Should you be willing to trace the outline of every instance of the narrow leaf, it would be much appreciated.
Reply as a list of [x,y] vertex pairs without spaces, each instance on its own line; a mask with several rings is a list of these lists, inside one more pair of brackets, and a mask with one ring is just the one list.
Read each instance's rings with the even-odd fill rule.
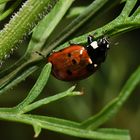
[[21,75],[17,77],[13,80],[10,82],[8,82],[10,83],[6,85],[1,89],[0,90],[0,94],[4,93],[6,91],[19,83],[24,80],[32,73],[37,70],[38,67],[36,66],[34,66],[28,69],[22,73],[21,74]]
[[139,83],[140,81],[140,66],[130,77],[122,89],[118,97],[117,97],[104,107],[99,113],[94,116],[93,116],[86,120],[80,125],[83,127],[85,127],[89,129],[93,129],[97,128],[101,125],[105,123],[105,122],[109,120],[114,116],[115,116],[117,112],[118,112],[121,107],[125,102],[131,94],[132,92]]
[[41,131],[41,127],[40,126],[35,124],[36,125],[33,125],[34,130],[35,134],[34,136],[36,139],[39,135]]
[[0,21],[3,20],[8,16],[14,11],[17,6],[18,8],[18,6],[22,1],[23,0],[18,0],[9,8],[7,9],[9,10],[7,10],[3,13],[0,15]]
[[0,112],[0,119],[7,119],[11,121],[14,121],[29,124],[34,125],[38,125],[42,128],[53,131],[69,135],[77,137],[91,139],[108,140],[131,140],[127,137],[129,136],[124,135],[108,133],[101,132],[88,130],[84,128],[80,128],[78,124],[79,123],[71,122],[73,121],[68,121],[56,118],[41,116],[37,115],[19,114],[13,114],[9,112]]
[[[81,14],[76,18],[67,26],[62,30],[63,31],[59,33],[55,39],[56,40],[52,42],[49,44],[45,44],[48,45],[51,47],[47,48],[46,52],[47,51],[50,51],[64,40],[75,31],[81,26],[90,18],[94,15],[96,15],[96,11],[97,13],[100,8],[101,10],[101,6],[102,8],[108,1],[112,1],[110,0],[97,0],[93,1],[86,9],[85,7],[85,11],[84,9]],[[63,46],[60,47],[55,50],[60,49],[64,48],[64,46]],[[86,37],[84,37],[83,39],[85,42]],[[66,46],[69,44],[67,43],[64,45]],[[80,44],[79,43],[78,40],[76,43]]]
[[75,87],[74,86],[72,87],[66,91],[55,95],[50,97],[45,98],[35,102],[29,105],[24,108],[23,108],[22,112],[25,113],[39,107],[43,105],[48,104],[52,102],[56,101],[68,96],[72,96],[81,95],[81,93],[79,92],[73,92],[73,91]]
[[125,130],[113,128],[101,128],[96,130],[99,132],[102,132],[106,134],[108,133],[111,134],[111,133],[115,135],[120,135],[120,138],[124,136],[127,140],[130,140],[131,139],[130,134],[128,130]]
[[42,21],[40,21],[38,25],[37,25],[33,31],[33,34],[30,42],[26,53],[30,53],[32,50],[37,51],[38,51],[42,48],[46,41],[46,40],[52,32],[54,29],[58,24],[62,18],[73,2],[75,0],[59,0],[53,9],[48,15],[44,17]]
[[35,100],[41,92],[46,84],[48,80],[51,70],[51,63],[49,63],[45,65],[38,79],[33,87],[30,91],[27,97],[16,107],[17,111],[22,111],[23,108]]
[[138,0],[132,0],[134,1],[130,0],[126,0],[126,4],[125,4],[124,8],[121,13],[120,16],[122,16],[122,18],[126,18],[130,16],[129,15],[134,7],[137,1]]
[[8,2],[9,1],[13,1],[11,0],[0,0],[0,4]]

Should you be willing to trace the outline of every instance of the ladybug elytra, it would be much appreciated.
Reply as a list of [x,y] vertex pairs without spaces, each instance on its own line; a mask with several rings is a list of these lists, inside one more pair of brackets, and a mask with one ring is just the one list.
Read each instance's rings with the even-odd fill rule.
[[106,57],[107,51],[109,48],[109,43],[107,39],[105,38],[97,39],[99,40],[95,41],[94,40],[92,36],[88,36],[87,40],[88,44],[87,46],[83,46],[76,44],[71,45],[59,51],[52,53],[48,58],[48,62],[51,62],[52,64],[52,73],[57,79],[65,81],[71,81],[80,80],[88,77],[92,74],[98,69],[102,62],[104,62]]

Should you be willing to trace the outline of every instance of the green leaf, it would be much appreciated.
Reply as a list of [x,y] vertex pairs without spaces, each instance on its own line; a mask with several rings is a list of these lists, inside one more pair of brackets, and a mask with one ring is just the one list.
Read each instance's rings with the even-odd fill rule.
[[[16,76],[20,66],[20,72],[22,68],[23,70],[25,66],[26,68],[28,64],[31,60],[28,58],[32,59],[32,58],[28,56],[31,55],[33,56],[33,51],[40,51],[40,50],[43,46],[46,40],[51,33],[54,29],[55,27],[64,15],[72,3],[74,1],[70,1],[68,0],[64,2],[63,0],[59,0],[61,1],[57,2],[53,10],[47,15],[45,17],[36,27],[34,30],[31,41],[30,42],[27,50],[25,55],[17,62],[11,66],[7,69],[1,72],[0,75],[1,79],[4,76],[6,75],[6,79],[5,77],[3,81],[2,79],[0,80],[1,86],[1,88],[5,86],[6,86],[6,84],[10,83],[12,78],[18,78],[14,76]],[[7,73],[9,73],[14,70],[14,72],[13,72],[7,76]],[[28,63],[27,59],[29,61]]]
[[0,94],[1,94],[8,90],[8,89],[12,89],[11,88],[19,83],[24,80],[32,73],[37,70],[38,67],[36,66],[32,66],[34,67],[31,67],[22,73],[20,73],[21,75],[14,79],[12,79],[11,83],[9,80],[9,83],[5,84],[0,90]]
[[9,1],[13,1],[11,0],[0,0],[0,4],[8,2]]
[[[95,15],[96,17],[96,14],[99,10],[100,9],[109,1],[112,1],[110,0],[97,0],[93,1],[87,8],[84,9],[86,10],[82,11],[82,13],[76,18],[67,26],[61,31],[63,32],[60,32],[53,42],[49,43],[51,44],[46,44],[47,47],[47,45],[51,47],[47,48],[45,52],[49,52],[53,49],[63,41],[74,32],[81,26],[89,19],[93,16]],[[64,46],[57,48],[56,50],[64,48]],[[65,45],[65,46],[69,45],[68,41]],[[80,44],[78,41],[75,43]],[[87,37],[86,35],[85,39]],[[72,42],[74,42],[73,40]]]
[[79,6],[81,7],[77,7],[71,8],[67,16],[67,18],[71,18],[71,17],[80,15],[87,7],[85,6]]
[[74,85],[73,87],[72,87],[66,91],[63,92],[53,96],[44,98],[45,99],[42,99],[31,104],[26,106],[22,109],[22,113],[25,113],[30,111],[43,105],[48,104],[52,102],[56,101],[65,97],[79,95],[81,95],[81,92],[73,92],[73,91],[75,87]]
[[101,125],[105,123],[105,122],[109,120],[114,116],[116,115],[116,114],[120,109],[125,102],[132,93],[132,92],[135,88],[140,82],[140,66],[130,77],[122,89],[118,97],[117,97],[113,100],[107,105],[98,113],[94,116],[93,116],[86,120],[80,125],[85,128],[85,127],[89,129],[93,129],[97,128]]
[[34,130],[35,134],[34,136],[35,138],[38,137],[41,131],[41,127],[40,126],[35,124],[36,125],[33,125]]
[[[78,37],[74,38],[70,40],[72,43],[81,44],[86,44],[87,42],[87,36],[89,35],[93,35],[95,39],[97,39],[105,35],[108,37],[113,37],[111,36],[115,35],[130,31],[130,30],[135,29],[140,27],[140,15],[136,20],[132,20],[133,15],[132,14],[130,19],[130,17],[128,17],[130,13],[133,9],[135,5],[137,0],[131,1],[132,0],[128,0],[128,2],[126,2],[126,4],[123,10],[125,12],[123,12],[115,19],[102,27],[99,28],[95,30],[89,32]],[[78,20],[79,22],[78,18],[76,18],[68,27],[63,30],[64,34],[66,29],[66,34],[61,37],[59,41],[59,37],[57,40],[57,43],[55,40],[54,44],[52,43],[48,50],[47,48],[44,52],[50,51],[52,49],[57,45],[64,39],[69,35],[72,33],[69,33],[74,31],[75,31],[74,29],[78,27],[81,23],[81,22],[76,26],[74,28],[72,24]],[[68,46],[69,44],[69,42],[67,42],[57,47],[56,50],[59,50]],[[79,18],[83,16],[84,14],[82,16],[82,13],[79,17]],[[69,26],[73,29],[71,31],[70,29]],[[71,32],[68,32],[67,29],[69,29],[70,31]],[[97,0],[97,4],[98,2],[98,0]],[[88,6],[89,9],[88,12],[90,9]],[[96,8],[95,9],[96,11]]]
[[44,17],[42,21],[37,25],[33,31],[33,34],[30,42],[26,53],[31,53],[31,51],[40,51],[44,44],[45,44],[46,40],[52,32],[56,26],[60,21],[73,2],[75,0],[59,0],[56,5],[55,5],[53,9],[48,15]]
[[140,5],[133,14],[133,17],[136,18],[136,16],[140,15]]
[[5,3],[3,4],[1,4],[0,7],[0,16],[2,14],[6,5]]
[[23,37],[29,33],[40,19],[40,18],[44,16],[45,13],[47,13],[48,7],[48,5],[53,7],[54,3],[54,0],[53,2],[50,0],[27,0],[17,13],[14,15],[8,24],[7,23],[5,27],[0,33],[0,61],[1,61],[6,58],[7,58],[10,53],[14,50],[16,45],[21,43],[23,39]]
[[129,17],[129,15],[136,4],[137,0],[132,0],[134,1],[130,0],[126,0],[126,3],[123,10],[122,11],[120,15],[123,19]]
[[[106,139],[107,140],[130,140],[130,137],[128,135],[124,135],[123,133],[123,135],[119,133],[106,133],[98,131],[95,131],[87,130],[84,128],[80,128],[78,124],[74,123],[74,122],[62,120],[63,121],[60,120],[62,119],[58,120],[60,119],[55,119],[47,117],[35,116],[36,119],[41,123],[41,127],[47,129],[61,133],[62,133],[78,137],[84,138],[104,140]],[[63,125],[62,123],[60,122],[63,122]]]
[[4,19],[12,13],[19,5],[22,1],[23,0],[18,0],[9,8],[7,9],[9,10],[7,10],[3,13],[0,15],[0,21],[4,20]]
[[42,128],[57,132],[73,136],[83,138],[93,139],[106,140],[130,140],[130,137],[127,135],[122,135],[115,133],[112,134],[112,131],[110,134],[108,131],[108,133],[97,131],[85,130],[87,129],[81,128],[80,129],[79,124],[74,122],[61,119],[49,117],[41,116],[37,115],[19,114],[13,114],[9,112],[0,112],[0,119],[7,119],[13,121],[30,124],[34,126],[37,125],[41,127],[38,129]]
[[15,108],[17,111],[17,112],[21,113],[23,108],[35,100],[41,92],[46,84],[49,78],[49,77],[51,70],[51,63],[49,63],[45,65],[40,75],[32,89],[30,91],[27,97]]
[[[27,60],[23,60],[23,65],[22,63],[19,67],[19,64],[14,70],[12,67],[12,72],[8,74],[7,72],[9,71],[3,71],[0,75],[0,87],[1,93],[5,93],[2,91],[5,87],[8,87],[8,84],[12,83],[12,80],[15,79],[21,79],[19,78],[21,74],[25,73],[27,72],[23,72],[28,68],[31,69],[29,68],[33,67],[33,63],[35,67],[39,60],[39,58],[37,62],[36,60],[36,64],[34,61],[39,57],[40,59],[40,56],[36,55],[38,56],[37,58],[33,58],[30,60],[31,59]],[[17,81],[20,82],[20,80]],[[42,57],[41,58],[42,60]],[[14,87],[14,84],[13,85]]]
[[108,133],[111,134],[111,133],[115,135],[120,135],[120,137],[123,136],[127,139],[130,140],[131,139],[130,136],[129,131],[127,130],[118,129],[114,128],[101,128],[96,130],[99,132],[102,132],[106,134]]
[[125,135],[129,135],[129,131],[127,130],[120,129],[114,128],[101,128],[97,129],[99,133],[99,131],[102,132],[107,133],[111,133],[114,134],[112,133],[116,134]]
[[[76,92],[70,89],[70,91],[66,91],[62,93],[33,102],[38,96],[47,82],[51,69],[51,64],[47,64],[44,68],[39,78],[34,86],[29,93],[25,100],[15,107],[11,108],[0,108],[0,119],[18,122],[32,125],[34,128],[35,136],[38,136],[42,128],[65,134],[82,138],[93,139],[119,140],[130,140],[130,137],[127,131],[120,130],[116,129],[107,129],[105,128],[101,129],[97,129],[101,125],[112,118],[119,111],[121,106],[123,105],[130,95],[135,87],[137,86],[140,81],[140,68],[133,74],[127,82],[124,87],[121,91],[118,97],[117,97],[104,107],[100,112],[88,119],[80,123],[62,119],[44,116],[35,115],[31,115],[27,114],[27,112],[37,108],[45,104],[47,104],[63,98],[69,96],[80,94],[79,92]],[[111,36],[134,29],[140,27],[140,12],[139,7],[130,17],[129,15],[136,4],[136,0],[132,1],[133,0],[126,0],[126,4],[121,13],[118,17],[111,22],[102,27],[81,36],[77,38],[72,39],[72,43],[73,42],[79,43],[84,45],[87,41],[87,35],[96,33],[95,38],[98,38],[105,34]],[[103,6],[109,2],[111,5],[112,1],[110,0],[106,1],[100,0],[96,0],[88,7],[93,6],[91,9],[86,9],[85,14],[84,12],[76,19],[74,25],[73,22],[69,26],[63,30],[59,40],[50,46],[50,50],[55,47],[67,37],[70,37],[70,34],[77,30],[87,19],[91,18],[91,15],[96,15],[102,9],[104,10]],[[40,58],[33,57],[36,56],[31,52],[31,57],[27,58],[21,63],[17,65],[19,67],[13,72],[8,75],[1,79],[2,84],[0,88],[4,90],[16,84],[25,77],[29,74],[34,71],[27,71],[31,68],[36,68],[37,61],[39,62]],[[36,46],[32,45],[31,49],[32,50],[28,52],[39,50],[43,48],[42,47],[46,40],[53,30],[58,23],[53,22],[59,22],[62,17],[70,5],[72,1],[66,1],[69,3],[68,7],[64,7],[64,1],[62,1],[62,5],[58,6],[58,9],[54,10],[54,14],[60,16],[58,19],[50,18],[50,24],[48,19],[47,23],[48,25],[52,25],[50,29],[45,23],[45,22],[39,25],[34,32],[36,39],[40,39]],[[67,42],[61,46],[57,49],[67,46]],[[8,37],[6,35],[7,39],[6,40],[10,39],[16,36]],[[10,45],[14,45],[11,40]],[[82,20],[78,20],[79,17],[84,17],[80,19]],[[31,20],[29,23],[35,22]],[[0,32],[0,40],[2,36]],[[72,110],[68,110],[70,114]],[[42,36],[39,38],[38,34]],[[33,7],[36,8],[34,4]],[[49,19],[49,14],[47,18]],[[42,30],[42,35],[40,34]],[[17,27],[20,29],[20,26]],[[93,129],[96,129],[94,132]],[[95,5],[91,5],[94,3]],[[60,11],[64,11],[61,13]],[[11,32],[12,30],[8,31]],[[47,30],[48,27],[48,33]]]

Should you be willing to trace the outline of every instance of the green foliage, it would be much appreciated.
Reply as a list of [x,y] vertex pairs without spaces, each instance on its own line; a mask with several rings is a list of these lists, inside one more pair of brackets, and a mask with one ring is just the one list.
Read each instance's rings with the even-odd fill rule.
[[[8,10],[3,13],[2,14],[0,17],[0,21],[4,19],[13,12],[15,8],[18,8],[16,7],[20,5],[19,4],[23,1],[21,0],[17,0]],[[4,2],[3,1],[3,3],[4,3]]]
[[5,3],[11,0],[0,0],[0,4]]
[[[19,12],[14,15],[10,21],[0,33],[0,60],[4,59],[4,58],[8,57],[8,54],[14,50],[16,44],[21,42],[24,36],[25,36],[32,30],[35,25],[36,22],[43,17],[44,14],[48,12],[48,7],[51,2],[50,0],[43,0],[39,1],[33,0],[27,0],[22,7],[19,11]],[[32,14],[29,13],[32,12]]]
[[[80,14],[67,26],[59,33],[55,35],[54,40],[48,42],[48,39],[71,6],[75,0],[61,0],[57,1],[49,0],[27,0],[19,11],[13,16],[9,22],[0,33],[0,58],[2,62],[6,55],[7,56],[15,49],[15,45],[21,48],[20,44],[24,37],[28,35],[32,30],[32,36],[26,51],[24,55],[17,62],[0,73],[0,94],[4,94],[8,90],[16,85],[22,81],[42,66],[43,58],[34,52],[38,51],[42,51],[42,54],[46,55],[53,49],[59,50],[67,46],[69,42],[66,42],[61,45],[59,45],[63,42],[71,35],[76,31],[92,17],[96,17],[99,13],[104,12],[104,7],[108,6],[108,9],[115,5],[120,3],[120,0],[116,0],[116,1],[112,3],[112,0],[96,0],[86,7],[82,7],[80,10]],[[29,112],[42,106],[56,101],[61,99],[65,97],[73,96],[82,95],[82,92],[74,91],[75,85],[65,91],[52,96],[41,99],[36,99],[41,93],[48,81],[51,71],[51,64],[49,63],[44,66],[34,86],[32,88],[25,99],[20,103],[14,107],[4,108],[0,108],[0,119],[3,120],[11,121],[28,124],[33,126],[35,133],[35,138],[39,135],[42,129],[46,129],[57,132],[77,137],[84,138],[92,139],[121,140],[131,140],[130,135],[127,130],[123,130],[111,128],[98,128],[102,125],[113,118],[118,112],[131,94],[140,81],[140,67],[138,67],[136,71],[129,78],[117,97],[108,103],[100,112],[95,115],[88,118],[80,123],[68,120],[52,117],[37,115],[29,114]],[[93,35],[96,39],[107,34],[108,38],[140,27],[140,6],[131,14],[132,11],[138,0],[126,0],[124,7],[120,15],[110,22],[105,25],[104,26],[75,38],[71,39],[71,42],[81,44],[86,44],[86,40],[88,35]],[[22,2],[19,0],[0,16],[0,20],[4,19]],[[0,3],[6,3],[8,0],[2,0]],[[70,17],[71,13],[67,16]]]

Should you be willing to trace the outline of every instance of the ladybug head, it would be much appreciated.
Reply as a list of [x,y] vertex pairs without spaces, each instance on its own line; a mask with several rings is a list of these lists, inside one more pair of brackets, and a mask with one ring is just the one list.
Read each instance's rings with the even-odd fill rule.
[[97,41],[98,47],[99,47],[101,51],[107,51],[105,50],[109,49],[109,43],[106,37],[102,38],[98,40]]
[[90,35],[88,38],[88,43],[90,44],[86,46],[86,47],[88,54],[93,62],[93,63],[98,64],[102,63],[102,61],[103,63],[105,59],[107,54],[107,50],[109,49],[109,42],[106,37],[104,37],[100,39],[96,40],[98,41],[93,41],[93,37],[92,39]]

